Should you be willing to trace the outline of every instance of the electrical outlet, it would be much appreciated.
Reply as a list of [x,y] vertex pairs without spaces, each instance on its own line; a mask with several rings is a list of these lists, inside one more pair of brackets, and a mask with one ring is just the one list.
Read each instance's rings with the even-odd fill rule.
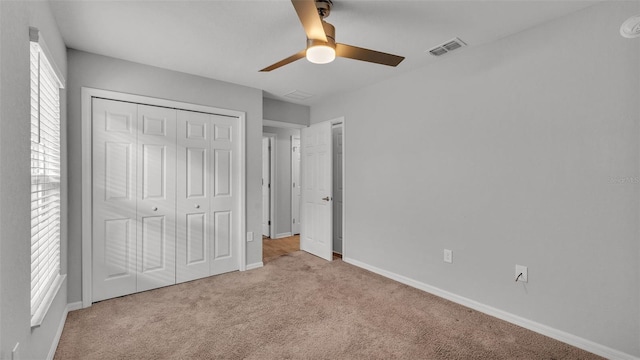
[[452,263],[452,250],[446,249],[444,249],[444,262],[448,263]]
[[253,232],[247,232],[247,241],[250,242],[254,240]]
[[515,265],[515,278],[517,282],[523,282],[527,283],[528,281],[528,268],[525,266],[519,265]]

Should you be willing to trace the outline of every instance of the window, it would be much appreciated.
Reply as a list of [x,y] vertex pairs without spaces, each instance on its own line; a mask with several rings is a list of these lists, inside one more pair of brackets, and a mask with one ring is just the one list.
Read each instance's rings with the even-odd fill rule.
[[60,240],[61,206],[60,165],[61,161],[60,150],[60,89],[62,84],[47,57],[42,42],[38,42],[38,31],[31,28],[30,58],[31,84],[31,325],[36,327],[40,324],[64,278],[60,274]]

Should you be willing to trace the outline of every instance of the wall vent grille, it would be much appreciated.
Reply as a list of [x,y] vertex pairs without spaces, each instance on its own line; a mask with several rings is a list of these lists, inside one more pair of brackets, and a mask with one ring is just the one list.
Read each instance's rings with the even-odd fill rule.
[[462,47],[466,46],[465,42],[458,38],[453,39],[446,42],[436,46],[428,50],[429,53],[434,56],[441,56],[449,52],[453,51]]

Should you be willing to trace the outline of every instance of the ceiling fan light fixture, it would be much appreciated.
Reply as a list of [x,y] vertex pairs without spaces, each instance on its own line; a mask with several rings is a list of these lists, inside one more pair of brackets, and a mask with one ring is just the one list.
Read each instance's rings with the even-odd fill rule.
[[324,64],[331,63],[337,57],[348,58],[367,62],[380,64],[394,67],[404,60],[404,57],[345,44],[336,43],[335,31],[335,27],[324,20],[329,14],[332,4],[332,0],[291,0],[300,21],[305,31],[307,39],[307,46],[303,50],[263,69],[259,72],[268,72],[277,69],[300,59],[306,57],[309,62],[317,64]]
[[326,64],[331,62],[335,60],[336,53],[334,48],[328,45],[315,45],[308,47],[306,53],[306,57],[308,61],[317,64]]

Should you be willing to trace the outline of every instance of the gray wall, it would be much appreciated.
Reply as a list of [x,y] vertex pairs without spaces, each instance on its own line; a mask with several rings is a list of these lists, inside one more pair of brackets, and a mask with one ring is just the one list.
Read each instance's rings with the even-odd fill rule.
[[[81,274],[81,223],[82,219],[81,204],[81,176],[83,171],[90,171],[81,167],[81,134],[82,130],[81,111],[81,87],[88,87],[128,93],[242,111],[246,112],[246,181],[247,231],[253,231],[256,239],[260,239],[261,229],[261,149],[262,127],[262,91],[238,85],[125,61],[70,49],[68,53],[69,68],[68,93],[69,125],[68,129],[69,147],[69,211],[70,215],[69,228],[69,302],[80,301],[82,288]],[[247,243],[247,265],[262,262],[262,245],[260,240]]]
[[[621,38],[618,28],[625,19],[640,12],[639,1],[598,3],[598,5],[481,47],[469,47],[443,57],[434,64],[345,95],[336,96],[311,109],[312,124],[345,115],[346,211],[345,256],[630,354],[640,356],[640,316],[639,165],[640,41]],[[529,283],[525,285],[514,282],[514,264],[529,266]],[[443,263],[443,248],[453,249],[453,264]]]
[[263,98],[263,113],[264,119],[298,124],[308,126],[310,117],[310,107],[305,105],[301,105],[287,102],[268,98]]
[[[30,236],[31,230],[30,217],[30,64],[29,25],[39,28],[54,61],[66,77],[66,50],[49,7],[49,3],[45,1],[0,1],[0,99],[0,207],[0,359],[11,359],[11,352],[16,343],[20,343],[18,354],[21,359],[41,359],[47,356],[65,311],[67,302],[67,282],[63,284],[40,327],[31,329],[30,324]],[[64,199],[66,184],[65,138],[63,134],[62,143],[62,219],[61,240],[62,274],[66,273],[66,212],[67,205]],[[66,100],[64,89],[61,93],[61,119],[64,134],[66,118]]]
[[275,228],[276,235],[286,233],[290,233],[292,229],[291,216],[291,136],[300,136],[300,129],[289,129],[270,127],[263,127],[263,133],[271,133],[276,135],[276,165],[275,204],[276,211]]

